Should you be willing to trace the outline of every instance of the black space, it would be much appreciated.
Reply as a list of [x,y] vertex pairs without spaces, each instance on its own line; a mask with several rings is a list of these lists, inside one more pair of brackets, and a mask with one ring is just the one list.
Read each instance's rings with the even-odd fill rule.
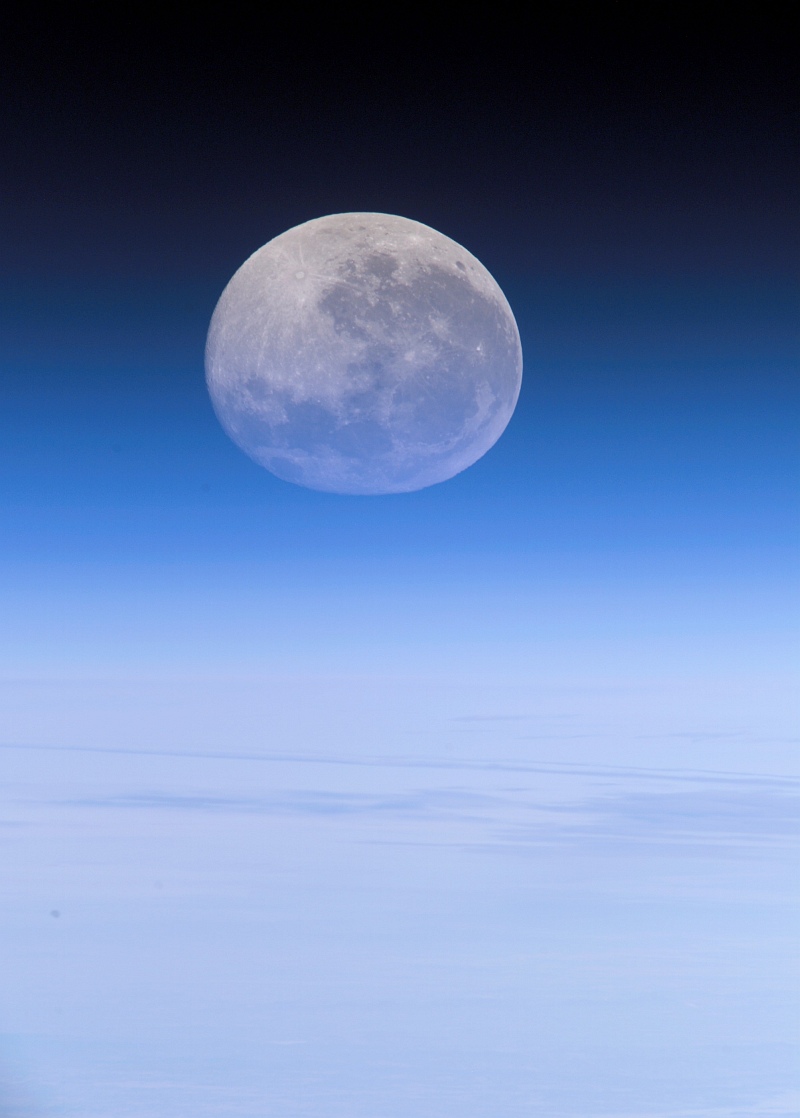
[[732,270],[782,272],[794,269],[793,226],[796,153],[792,37],[782,6],[700,5],[688,13],[669,5],[569,4],[539,8],[529,28],[501,16],[440,26],[431,15],[392,21],[300,14],[296,20],[243,22],[227,10],[212,18],[124,17],[89,10],[55,18],[41,10],[4,18],[1,84],[5,123],[1,165],[7,262],[14,273],[63,277],[228,275],[248,252],[292,224],[329,212],[364,209],[400,212],[462,238],[489,267],[522,274],[534,259],[543,271]]

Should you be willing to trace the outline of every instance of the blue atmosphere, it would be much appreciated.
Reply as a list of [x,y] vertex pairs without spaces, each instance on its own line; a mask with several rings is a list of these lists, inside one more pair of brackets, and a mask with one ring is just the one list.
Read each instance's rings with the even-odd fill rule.
[[[710,69],[670,39],[631,77],[609,16],[609,73],[575,29],[544,28],[530,79],[509,77],[498,53],[494,91],[470,100],[466,72],[451,60],[454,92],[426,83],[407,96],[403,68],[320,77],[284,127],[279,109],[296,91],[290,55],[268,95],[245,83],[226,95],[225,73],[249,58],[247,38],[226,40],[224,62],[208,78],[204,39],[173,73],[167,28],[122,48],[109,32],[72,61],[62,28],[34,52],[20,27],[6,166],[0,413],[2,777],[0,1111],[11,1118],[128,1118],[226,1115],[259,1118],[763,1118],[800,1111],[797,853],[798,413],[796,277],[791,180],[783,141],[777,40],[741,71],[742,42],[704,31]],[[245,456],[222,431],[202,375],[206,330],[220,292],[249,253],[302,220],[353,209],[398,214],[435,227],[477,256],[501,286],[518,320],[524,359],[522,395],[506,432],[482,459],[452,480],[412,494],[348,498],[283,483]],[[251,150],[261,127],[277,153],[274,162]]]

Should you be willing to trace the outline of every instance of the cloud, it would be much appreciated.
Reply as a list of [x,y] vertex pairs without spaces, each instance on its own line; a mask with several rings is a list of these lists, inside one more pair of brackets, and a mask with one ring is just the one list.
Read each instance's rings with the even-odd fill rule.
[[300,817],[390,819],[409,825],[427,823],[468,825],[474,841],[502,843],[622,845],[660,848],[697,846],[736,849],[784,848],[796,845],[800,836],[800,798],[789,790],[754,787],[700,787],[665,791],[655,790],[616,791],[560,803],[547,802],[541,789],[499,789],[484,793],[461,788],[416,789],[388,792],[336,792],[305,788],[261,794],[213,794],[146,791],[67,800],[69,807],[85,808]]
[[215,796],[199,794],[173,794],[150,792],[68,800],[70,806],[85,807],[196,811],[244,814],[336,816],[369,815],[394,815],[413,818],[463,811],[467,806],[484,806],[494,798],[466,792],[425,791],[378,794],[337,793],[314,790],[297,790],[262,796]]
[[569,817],[558,830],[563,842],[603,841],[638,845],[655,844],[659,846],[694,845],[740,847],[794,846],[800,838],[800,797],[787,792],[758,789],[735,790],[702,788],[694,791],[645,792],[641,791],[611,794],[588,799],[577,805],[550,807],[549,811]]
[[[752,1105],[672,1110],[644,1111],[604,1112],[602,1118],[795,1118],[800,1111],[800,1093],[791,1092]],[[586,1118],[601,1118],[597,1113]]]

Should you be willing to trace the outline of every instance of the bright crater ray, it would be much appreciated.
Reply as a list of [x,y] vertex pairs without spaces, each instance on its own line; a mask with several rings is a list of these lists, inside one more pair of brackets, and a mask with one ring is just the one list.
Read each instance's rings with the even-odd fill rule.
[[382,494],[413,491],[449,479],[481,458],[499,438],[513,413],[521,384],[522,354],[516,322],[501,289],[481,263],[459,244],[423,224],[396,216],[367,212],[323,216],[286,231],[253,254],[237,271],[222,294],[211,321],[206,348],[206,376],[213,405],[225,430],[240,448],[278,477],[313,489],[349,494]]

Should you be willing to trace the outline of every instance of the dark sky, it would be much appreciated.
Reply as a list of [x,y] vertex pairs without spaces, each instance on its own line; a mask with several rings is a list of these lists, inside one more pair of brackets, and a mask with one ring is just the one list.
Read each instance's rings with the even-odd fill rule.
[[[428,223],[463,244],[490,269],[509,297],[521,330],[526,370],[517,415],[495,451],[461,478],[411,502],[361,504],[344,536],[385,515],[387,548],[443,523],[458,548],[477,535],[505,540],[527,531],[583,548],[593,532],[627,547],[633,541],[785,539],[795,447],[795,137],[789,28],[777,13],[708,5],[682,16],[669,6],[578,5],[542,9],[530,29],[494,18],[441,29],[431,21],[336,18],[246,23],[233,16],[151,17],[7,17],[4,28],[2,185],[5,420],[2,484],[12,523],[11,550],[31,548],[57,556],[107,538],[107,523],[92,512],[75,537],[32,508],[102,508],[124,519],[134,507],[244,504],[251,519],[267,507],[275,531],[323,499],[273,481],[229,444],[212,414],[201,374],[208,319],[226,281],[249,254],[286,228],[322,214],[360,209],[394,212]],[[230,538],[233,528],[204,522],[185,538]],[[166,536],[162,523],[115,544],[124,549]],[[483,496],[499,492],[512,504],[502,508]],[[174,519],[166,535],[178,546]]]
[[677,16],[668,6],[564,5],[526,30],[509,22],[464,22],[446,30],[412,21],[312,20],[244,23],[229,19],[45,19],[5,30],[3,187],[14,261],[30,269],[57,272],[184,275],[234,267],[254,243],[314,215],[348,209],[375,209],[410,214],[467,240],[498,268],[551,271],[785,269],[792,259],[784,235],[792,200],[795,161],[788,30],[772,5],[766,18],[705,4],[692,16]]

